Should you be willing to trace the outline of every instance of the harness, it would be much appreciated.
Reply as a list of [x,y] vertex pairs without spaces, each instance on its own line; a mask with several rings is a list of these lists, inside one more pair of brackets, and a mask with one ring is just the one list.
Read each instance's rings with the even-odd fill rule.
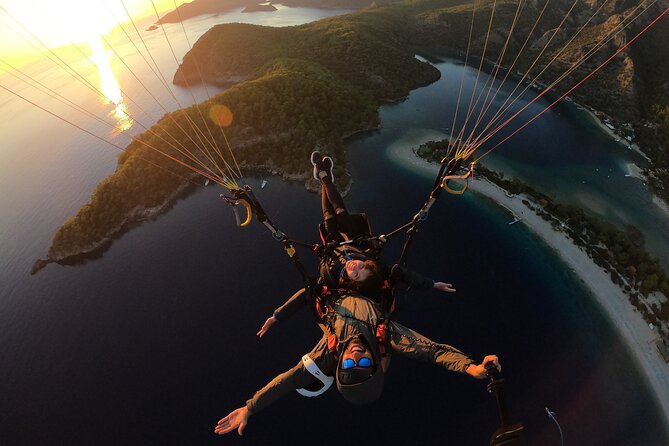
[[[371,252],[378,254],[390,237],[406,230],[405,239],[401,255],[397,264],[406,265],[408,251],[419,223],[426,221],[430,210],[432,206],[440,196],[442,189],[451,194],[460,195],[466,191],[474,171],[475,162],[470,163],[468,168],[464,167],[464,162],[470,154],[464,152],[458,153],[452,158],[444,158],[433,187],[427,200],[411,221],[387,234],[383,234],[379,236],[371,236],[371,229],[365,214],[350,214],[359,220],[358,224],[366,225],[369,236],[360,236],[353,240],[327,243],[324,236],[324,225],[320,225],[321,244],[310,244],[290,239],[272,222],[255,196],[250,186],[246,185],[242,187],[228,187],[233,196],[221,194],[220,198],[233,208],[238,227],[244,227],[250,224],[253,215],[270,230],[274,239],[282,243],[286,252],[298,270],[307,288],[312,290],[316,283],[316,279],[309,274],[296,252],[295,246],[301,246],[307,248],[321,256],[330,249],[347,245],[363,247]],[[464,180],[464,185],[458,190],[451,188],[449,183],[454,180]],[[237,209],[241,206],[247,211],[243,221]]]
[[[286,234],[279,230],[270,219],[248,185],[241,188],[229,188],[233,196],[220,195],[221,199],[232,206],[238,226],[244,227],[250,224],[253,215],[270,230],[274,239],[282,243],[285,251],[298,270],[313,301],[314,314],[323,331],[329,334],[327,343],[329,350],[336,358],[338,341],[332,326],[334,311],[329,304],[336,296],[343,293],[343,289],[331,288],[317,281],[307,270],[297,254],[295,245],[309,248],[319,256],[322,263],[337,247],[342,247],[347,260],[354,259],[348,251],[372,258],[377,258],[381,250],[389,238],[402,231],[406,230],[403,248],[398,264],[405,265],[408,252],[413,236],[417,231],[418,224],[426,220],[430,209],[440,195],[442,189],[452,194],[463,194],[467,188],[469,179],[473,172],[474,162],[464,174],[456,174],[461,169],[464,159],[456,157],[450,160],[444,159],[432,190],[427,200],[410,222],[387,234],[376,237],[371,236],[371,229],[365,214],[356,215],[367,227],[369,236],[363,235],[351,240],[327,242],[325,238],[324,224],[318,227],[322,243],[314,245],[289,239]],[[381,308],[384,318],[373,328],[381,358],[389,357],[388,341],[389,331],[387,324],[396,307],[394,295],[390,282],[386,278],[381,295]],[[319,390],[297,389],[300,394],[310,397],[318,396],[328,390],[334,381],[333,377],[325,375],[308,355],[303,355],[302,362],[306,370],[323,384]],[[465,184],[459,191],[449,187],[449,182],[456,179],[465,180]],[[246,216],[242,222],[238,209],[241,205],[246,211]]]
[[[336,312],[332,306],[332,302],[345,292],[350,293],[350,290],[341,289],[331,290],[324,286],[324,293],[314,296],[314,303],[318,317],[318,322],[324,332],[328,337],[327,343],[328,349],[335,357],[338,357],[337,349],[338,339],[334,331],[333,322]],[[385,307],[381,307],[382,313],[382,317],[378,323],[374,325],[375,336],[379,349],[382,358],[389,356],[388,339],[389,334],[388,323],[395,307],[394,300],[389,307],[391,311],[387,311]],[[372,301],[373,305],[377,306],[377,303]],[[356,319],[359,322],[364,323],[366,322]]]
[[[333,322],[336,312],[331,304],[346,290],[340,289],[332,290],[326,287],[320,287],[320,293],[313,295],[313,302],[314,312],[317,317],[318,323],[321,328],[327,336],[327,346],[328,350],[333,357],[338,361],[339,355],[337,349],[339,342],[333,326]],[[307,397],[315,397],[321,395],[329,389],[334,381],[334,377],[329,376],[322,372],[315,362],[306,353],[302,358],[302,363],[306,370],[318,380],[323,385],[316,389],[307,388],[295,389],[300,394]],[[378,347],[381,359],[386,358],[389,350],[387,346],[389,330],[387,324],[387,317],[384,317],[381,323],[376,324],[375,331],[375,337]]]

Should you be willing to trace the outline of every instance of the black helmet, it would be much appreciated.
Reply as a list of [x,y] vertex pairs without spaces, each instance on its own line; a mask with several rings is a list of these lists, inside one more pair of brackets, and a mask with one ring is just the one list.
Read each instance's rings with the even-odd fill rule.
[[[371,368],[354,367],[347,369],[342,368],[342,353],[337,368],[336,379],[337,387],[342,396],[350,403],[359,405],[372,403],[378,399],[382,393],[383,387],[384,374],[379,360],[375,353],[375,366]],[[368,345],[363,336],[357,338],[364,343]]]

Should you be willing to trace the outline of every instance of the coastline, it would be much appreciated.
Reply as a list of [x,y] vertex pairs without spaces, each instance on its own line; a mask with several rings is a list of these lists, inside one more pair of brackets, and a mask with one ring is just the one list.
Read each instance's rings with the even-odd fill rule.
[[[661,410],[667,426],[669,426],[669,364],[664,362],[656,350],[654,343],[658,336],[649,326],[631,304],[622,288],[612,282],[608,273],[596,263],[564,233],[555,229],[522,201],[532,203],[532,199],[525,196],[512,195],[503,189],[484,178],[478,178],[470,183],[469,189],[475,193],[491,200],[508,211],[531,231],[556,252],[559,257],[588,288],[624,340],[653,391],[656,400]],[[427,171],[437,173],[437,165],[424,160],[411,151],[405,160],[412,166]]]
[[[652,163],[652,161],[640,148],[633,140],[628,140],[622,135],[618,133],[617,128],[610,128],[604,120],[605,118],[612,122],[612,119],[606,115],[600,116],[603,113],[584,105],[576,104],[577,107],[589,115],[597,126],[604,132],[617,142],[626,146],[628,150],[632,151],[644,158],[647,162]],[[636,172],[631,172],[639,176],[637,177],[645,179],[645,176],[642,169],[634,164],[632,165],[636,168]]]
[[[178,200],[186,198],[196,190],[190,184],[186,183],[165,199],[164,203],[153,208],[136,208],[128,214],[120,225],[112,229],[99,241],[85,248],[74,252],[60,253],[56,256],[49,252],[45,258],[37,259],[31,267],[30,274],[34,275],[50,264],[55,263],[63,265],[78,265],[100,257],[112,244],[116,240],[135,227],[140,226],[143,222],[155,219],[167,212],[175,205]],[[320,184],[312,178],[310,169],[300,173],[287,173],[279,166],[272,164],[262,164],[260,165],[243,165],[248,174],[252,176],[258,174],[262,175],[263,173],[277,176],[286,181],[302,183],[307,191],[320,194]],[[349,193],[352,185],[352,179],[349,172],[345,173],[346,184],[341,190],[343,198]],[[370,130],[365,128],[359,132]]]
[[114,228],[107,233],[106,236],[97,242],[83,249],[80,249],[75,252],[61,253],[55,256],[53,252],[48,252],[46,258],[42,259],[38,259],[34,262],[30,272],[32,276],[50,264],[55,263],[63,265],[78,265],[99,257],[109,248],[114,241],[133,228],[139,226],[145,221],[154,220],[164,213],[168,212],[176,203],[180,199],[184,199],[194,191],[192,184],[188,183],[183,183],[176,191],[166,198],[162,204],[152,208],[135,208],[131,214],[126,215],[124,219],[119,226]]

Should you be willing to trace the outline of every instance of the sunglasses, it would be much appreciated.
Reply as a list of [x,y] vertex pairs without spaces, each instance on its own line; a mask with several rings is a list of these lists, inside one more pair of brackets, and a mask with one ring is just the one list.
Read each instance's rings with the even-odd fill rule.
[[342,363],[342,368],[345,369],[349,369],[357,366],[358,367],[367,368],[372,367],[372,361],[370,358],[364,357],[359,360],[357,364],[355,360],[353,359],[345,359]]

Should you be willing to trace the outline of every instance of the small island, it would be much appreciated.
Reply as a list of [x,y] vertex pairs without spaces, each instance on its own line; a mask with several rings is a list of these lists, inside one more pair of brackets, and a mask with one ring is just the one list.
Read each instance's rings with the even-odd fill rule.
[[[261,2],[254,0],[194,0],[191,2],[185,3],[161,17],[157,22],[147,28],[147,31],[152,31],[157,29],[160,24],[178,23],[185,20],[202,15],[209,14],[217,14],[233,10],[239,8],[244,8],[241,12],[245,13],[258,12],[270,12],[278,10],[271,3]],[[401,3],[404,0],[381,0],[376,2],[369,0],[287,0],[279,2],[285,6],[296,7],[323,8],[340,9],[359,9],[379,4]]]
[[194,0],[194,1],[183,4],[163,16],[155,23],[148,28],[147,31],[152,31],[158,28],[158,25],[162,24],[179,23],[184,20],[207,14],[216,14],[241,8],[257,6],[259,2],[252,0]]
[[263,12],[270,12],[277,11],[277,8],[270,3],[266,3],[268,4],[255,4],[247,6],[241,11],[242,13]]

